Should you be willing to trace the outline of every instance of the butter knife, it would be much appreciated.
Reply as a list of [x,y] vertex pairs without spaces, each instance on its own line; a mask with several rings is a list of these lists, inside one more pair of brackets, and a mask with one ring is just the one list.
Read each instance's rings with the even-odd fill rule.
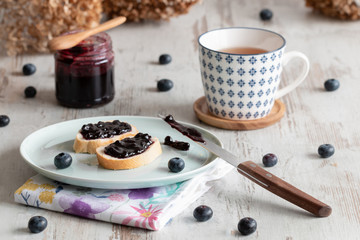
[[326,217],[330,215],[332,211],[331,207],[306,193],[293,186],[287,182],[267,171],[258,165],[251,161],[246,161],[239,163],[241,159],[228,151],[217,145],[210,140],[203,136],[195,129],[187,127],[175,121],[171,115],[166,116],[158,115],[173,128],[189,138],[199,145],[228,163],[235,167],[239,173],[246,177],[260,186],[280,197],[319,217]]

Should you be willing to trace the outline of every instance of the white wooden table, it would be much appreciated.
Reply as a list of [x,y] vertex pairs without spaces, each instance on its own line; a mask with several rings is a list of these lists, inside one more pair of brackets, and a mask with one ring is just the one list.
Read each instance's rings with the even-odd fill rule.
[[[160,240],[177,239],[238,239],[243,237],[237,231],[237,222],[246,215],[257,219],[258,227],[256,232],[246,239],[360,239],[360,124],[359,69],[360,39],[359,22],[344,22],[314,14],[302,1],[255,1],[207,0],[192,9],[189,14],[173,19],[169,22],[130,23],[110,31],[116,58],[116,97],[111,103],[99,108],[87,109],[68,109],[57,104],[54,92],[54,61],[52,55],[37,55],[0,58],[0,114],[7,114],[12,119],[8,126],[0,129],[0,239],[152,239]],[[332,206],[333,212],[329,218],[317,218],[268,192],[238,174],[235,169],[222,179],[213,183],[212,189],[194,203],[160,231],[156,232],[91,220],[16,204],[13,199],[13,192],[30,177],[36,174],[22,159],[19,152],[19,144],[30,133],[45,126],[70,119],[106,115],[130,115],[155,116],[159,113],[171,113],[179,120],[196,124],[213,132],[222,140],[226,148],[238,155],[242,154],[260,164],[262,155],[270,151],[278,155],[279,163],[269,171]],[[250,131],[229,131],[210,127],[198,121],[192,109],[193,102],[202,95],[197,49],[197,36],[203,32],[217,27],[244,26],[265,28],[281,33],[287,40],[287,50],[299,50],[307,55],[311,63],[311,71],[305,82],[292,93],[282,98],[287,108],[286,114],[280,122],[265,129]],[[27,222],[32,215],[44,215],[49,222],[47,229],[38,235],[30,234],[27,229]],[[209,222],[197,223],[192,216],[193,209],[201,204],[210,205],[214,211],[214,216]],[[335,155],[327,159],[318,158],[317,151],[318,146],[325,143],[332,143],[336,149]],[[161,93],[156,91],[156,80],[167,78],[174,80],[175,87],[169,92]],[[323,83],[328,78],[340,79],[341,87],[335,92],[324,92]],[[23,65],[29,62],[34,63],[38,69],[35,75],[26,77],[19,74]],[[274,18],[269,22],[261,22],[258,12],[266,6],[274,11]],[[170,53],[174,59],[171,64],[162,67],[156,63],[161,53]],[[38,92],[35,99],[24,99],[23,90],[30,85],[36,86]],[[284,71],[282,82],[286,83],[296,76],[298,70],[294,67]],[[244,149],[242,142],[248,142],[252,149]]]

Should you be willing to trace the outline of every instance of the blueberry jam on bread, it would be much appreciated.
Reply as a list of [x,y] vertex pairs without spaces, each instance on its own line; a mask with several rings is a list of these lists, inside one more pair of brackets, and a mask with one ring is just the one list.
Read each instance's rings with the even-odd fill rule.
[[142,133],[138,133],[137,135],[132,138],[126,138],[120,141],[117,141],[105,147],[105,151],[104,152],[108,155],[118,158],[125,158],[133,156],[139,154],[143,152],[153,143],[151,140],[151,136],[147,134]]
[[111,122],[105,122],[99,121],[98,123],[94,124],[90,123],[82,126],[80,132],[84,138],[88,140],[92,139],[107,138],[113,137],[115,135],[119,135],[131,131],[131,125],[125,122],[120,122],[119,120],[115,120]]
[[97,148],[96,151],[98,161],[101,166],[107,169],[112,169],[116,170],[123,169],[130,169],[139,167],[147,164],[151,162],[161,155],[162,151],[159,140],[145,133],[139,133],[133,137],[120,140],[114,142],[108,145]]
[[114,142],[128,137],[132,137],[136,135],[138,131],[135,127],[128,123],[117,120],[107,121],[106,122],[100,121],[96,124],[91,123],[83,125],[79,132],[77,133],[75,141],[73,147],[76,153],[88,153],[92,154],[96,153],[96,148],[107,145]]

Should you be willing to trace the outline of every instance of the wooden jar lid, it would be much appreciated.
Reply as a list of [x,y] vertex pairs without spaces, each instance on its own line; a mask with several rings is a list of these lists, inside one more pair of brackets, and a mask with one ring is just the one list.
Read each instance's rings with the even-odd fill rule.
[[276,100],[272,109],[270,113],[266,117],[254,120],[232,120],[220,118],[213,115],[209,112],[206,101],[205,96],[203,96],[196,100],[193,106],[194,111],[198,119],[207,124],[216,127],[224,129],[237,130],[252,130],[264,128],[273,124],[279,121],[283,116],[285,112],[286,108],[283,102]]

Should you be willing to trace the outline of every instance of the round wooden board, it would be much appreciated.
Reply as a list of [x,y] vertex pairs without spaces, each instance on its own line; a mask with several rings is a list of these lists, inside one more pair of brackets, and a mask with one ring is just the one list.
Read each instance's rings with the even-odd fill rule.
[[219,118],[211,114],[208,110],[206,100],[204,96],[196,100],[193,106],[193,108],[198,119],[207,124],[216,127],[224,129],[235,130],[252,130],[264,128],[273,124],[279,121],[283,116],[285,112],[286,108],[283,102],[276,100],[272,109],[270,113],[266,117],[254,120],[231,120]]

